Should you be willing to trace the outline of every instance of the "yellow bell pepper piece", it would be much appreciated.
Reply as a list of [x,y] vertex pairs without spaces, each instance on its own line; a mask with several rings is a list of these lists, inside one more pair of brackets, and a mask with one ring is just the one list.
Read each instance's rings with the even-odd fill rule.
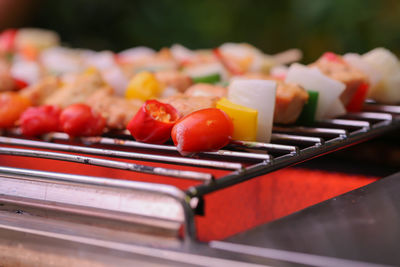
[[234,127],[234,132],[232,138],[235,140],[252,141],[256,141],[257,131],[257,122],[258,112],[257,110],[240,105],[234,103],[225,98],[221,98],[216,104],[216,107],[222,110],[232,119]]
[[85,75],[93,75],[100,72],[98,70],[96,67],[91,66],[87,68],[84,72]]
[[154,75],[149,72],[145,71],[137,74],[133,77],[129,83],[125,92],[125,97],[129,99],[139,99],[145,101],[149,99],[155,98],[159,96],[163,89],[162,85],[158,81]]

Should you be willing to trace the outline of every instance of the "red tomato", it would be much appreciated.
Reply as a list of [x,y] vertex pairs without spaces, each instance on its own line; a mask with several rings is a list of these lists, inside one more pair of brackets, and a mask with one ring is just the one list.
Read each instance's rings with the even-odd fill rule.
[[35,107],[31,107],[26,110],[22,115],[20,119],[21,125],[22,134],[29,136],[36,136],[51,132],[58,131],[59,129],[59,121],[61,110],[59,107],[51,105],[44,105],[46,106]]
[[161,144],[166,142],[170,138],[171,134],[171,130],[175,123],[179,118],[177,110],[172,106],[168,104],[162,103],[156,100],[147,100],[129,123],[127,128],[135,139],[137,141],[150,143]]
[[27,98],[22,96],[17,93],[13,92],[6,92],[4,93],[0,93],[0,128],[5,128],[14,126],[15,123],[26,108],[30,107],[30,100]]
[[89,106],[85,104],[73,104],[62,111],[60,118],[60,127],[64,132],[73,137],[80,136],[90,136],[101,135],[105,127],[106,122],[102,115],[96,112]]
[[233,123],[227,114],[221,110],[216,108],[208,108],[210,109],[205,109],[194,112],[184,117],[177,122],[173,128],[171,133],[174,143],[177,147],[179,152],[184,155],[186,155],[197,152],[218,150],[226,145],[230,142],[233,131]]

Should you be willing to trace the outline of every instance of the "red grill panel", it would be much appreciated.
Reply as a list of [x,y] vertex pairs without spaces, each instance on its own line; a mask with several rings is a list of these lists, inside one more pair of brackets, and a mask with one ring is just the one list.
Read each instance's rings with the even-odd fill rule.
[[296,168],[286,168],[240,184],[210,194],[205,197],[205,216],[196,216],[196,222],[198,229],[198,239],[202,241],[208,241],[218,239],[222,239],[264,223],[274,220],[320,202],[376,181],[379,177],[367,177],[360,175],[349,175],[347,174]]

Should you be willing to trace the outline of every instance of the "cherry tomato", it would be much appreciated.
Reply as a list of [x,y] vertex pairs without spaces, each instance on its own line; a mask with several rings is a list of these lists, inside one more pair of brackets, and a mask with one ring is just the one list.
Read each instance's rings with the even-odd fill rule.
[[221,110],[216,108],[209,108],[194,112],[184,117],[177,122],[173,128],[171,133],[174,143],[177,147],[179,152],[184,155],[205,151],[213,151],[222,148],[230,142],[233,132],[233,123],[227,114]]
[[73,137],[80,136],[92,136],[101,135],[105,127],[106,122],[102,115],[96,112],[89,106],[85,104],[73,104],[62,111],[60,118],[60,127],[64,132]]
[[15,123],[19,118],[24,111],[30,106],[30,100],[27,98],[22,96],[17,93],[13,92],[6,92],[4,93],[0,93],[0,128],[13,127]]
[[51,132],[58,131],[59,129],[59,122],[61,111],[59,107],[51,105],[44,105],[46,106],[34,107],[30,107],[22,114],[20,118],[22,134],[28,136],[36,136]]
[[178,112],[174,107],[168,104],[162,103],[156,100],[147,100],[128,124],[127,128],[131,133],[135,140],[143,142],[159,144],[165,143],[169,139],[171,135],[171,130],[175,123],[179,118]]

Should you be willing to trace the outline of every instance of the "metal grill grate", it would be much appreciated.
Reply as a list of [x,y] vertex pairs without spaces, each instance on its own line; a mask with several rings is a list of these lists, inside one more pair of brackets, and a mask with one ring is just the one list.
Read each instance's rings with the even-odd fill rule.
[[[158,145],[142,143],[131,140],[129,136],[122,134],[119,138],[103,137],[89,137],[77,139],[82,145],[61,144],[53,141],[69,141],[69,136],[63,133],[53,133],[46,136],[41,141],[24,139],[16,129],[5,133],[6,137],[0,137],[0,144],[27,147],[27,149],[15,148],[0,148],[0,154],[36,157],[73,162],[165,176],[201,181],[205,183],[188,191],[192,197],[199,196],[262,174],[347,146],[367,139],[399,126],[400,107],[368,104],[364,107],[367,112],[349,113],[339,118],[320,121],[311,127],[299,126],[274,126],[271,143],[265,143],[242,141],[234,141],[225,149],[214,152],[202,152],[195,158],[180,157],[175,146],[169,145]],[[174,165],[183,165],[215,169],[232,170],[233,172],[223,177],[214,177],[211,173],[195,171],[182,171],[174,168],[154,167],[146,165],[147,161],[164,163]],[[102,156],[109,158],[123,158],[139,160],[145,162],[142,164],[136,164],[121,162],[114,159],[102,159],[81,155],[75,155],[69,153],[78,153]],[[118,148],[130,149],[129,148],[146,150],[146,153],[141,153],[118,150]],[[108,149],[89,147],[88,144],[97,144],[109,147]],[[51,151],[33,150],[28,148],[47,149]],[[155,152],[167,153],[169,155],[159,155]],[[52,151],[63,151],[62,153]]]
[[[194,237],[192,216],[188,210],[189,206],[194,207],[204,195],[268,173],[351,145],[400,127],[400,106],[389,106],[373,104],[366,104],[363,112],[347,114],[338,118],[320,121],[311,126],[274,126],[271,143],[265,143],[241,141],[235,141],[221,151],[201,153],[194,158],[187,158],[179,156],[175,147],[171,145],[156,145],[137,142],[122,134],[115,138],[109,136],[78,138],[78,145],[64,144],[70,139],[65,133],[53,133],[46,136],[41,140],[31,140],[23,138],[17,130],[5,131],[0,138],[0,154],[44,158],[132,171],[142,173],[188,180],[194,180],[201,183],[187,189],[179,199],[185,213],[184,219],[187,226],[187,234]],[[27,176],[26,172],[21,173],[21,169],[5,168],[0,168],[0,174],[10,176],[14,171],[16,176]],[[63,179],[69,182],[73,181],[77,184],[81,184],[82,177],[67,175]],[[208,171],[212,169],[230,171],[218,178]],[[55,174],[43,172],[28,176],[46,176],[49,183]],[[140,163],[129,163],[116,160],[115,158],[137,159]],[[147,162],[168,163],[168,167],[150,166]],[[196,171],[178,169],[182,165],[196,167]],[[93,181],[98,181],[97,185],[105,186],[104,181],[93,176]],[[132,186],[140,191],[141,189],[128,181],[122,185]],[[165,186],[160,184],[160,194],[166,194],[161,189]],[[157,192],[157,185],[152,187],[152,192]],[[88,145],[101,145],[102,149],[94,147]],[[100,158],[87,156],[87,154],[104,157]],[[142,152],[130,152],[129,149],[139,150]]]

